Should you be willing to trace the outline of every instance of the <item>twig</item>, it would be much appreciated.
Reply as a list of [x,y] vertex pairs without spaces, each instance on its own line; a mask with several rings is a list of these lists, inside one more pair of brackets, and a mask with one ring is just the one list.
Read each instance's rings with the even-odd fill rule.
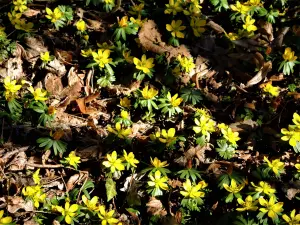
[[6,155],[1,159],[5,162],[13,156],[14,154],[26,151],[29,149],[29,146],[25,146],[27,147],[21,147],[17,149],[7,153],[6,154]]
[[61,164],[53,165],[48,165],[44,164],[46,165],[31,163],[26,163],[26,166],[41,168],[60,168],[65,167]]
[[84,182],[79,191],[77,198],[77,204],[79,202],[79,198],[83,188],[87,181],[89,177],[90,176],[87,176]]

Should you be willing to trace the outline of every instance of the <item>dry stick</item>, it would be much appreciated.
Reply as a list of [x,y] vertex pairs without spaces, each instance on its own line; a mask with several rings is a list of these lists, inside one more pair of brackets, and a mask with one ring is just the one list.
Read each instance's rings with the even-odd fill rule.
[[84,183],[83,184],[80,189],[77,197],[77,204],[79,201],[79,197],[81,193],[83,188],[87,181],[89,177],[88,173]]
[[26,163],[27,166],[41,168],[60,168],[65,167],[61,164],[53,165],[34,164],[36,163]]

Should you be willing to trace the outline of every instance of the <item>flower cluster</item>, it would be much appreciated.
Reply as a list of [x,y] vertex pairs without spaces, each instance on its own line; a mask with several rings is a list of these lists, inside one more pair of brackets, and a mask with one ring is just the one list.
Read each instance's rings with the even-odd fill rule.
[[284,141],[289,141],[289,144],[293,147],[295,147],[300,140],[300,117],[298,113],[294,113],[293,116],[293,120],[291,120],[295,123],[293,125],[289,125],[288,128],[289,129],[283,128],[281,129],[281,133],[284,135],[280,138]]

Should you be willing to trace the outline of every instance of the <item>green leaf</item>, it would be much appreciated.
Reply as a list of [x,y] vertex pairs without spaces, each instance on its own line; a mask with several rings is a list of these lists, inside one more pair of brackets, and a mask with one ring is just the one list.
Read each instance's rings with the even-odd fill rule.
[[109,177],[106,181],[105,185],[106,189],[107,201],[108,202],[112,199],[117,195],[116,189],[116,185],[115,181],[114,181],[110,178]]

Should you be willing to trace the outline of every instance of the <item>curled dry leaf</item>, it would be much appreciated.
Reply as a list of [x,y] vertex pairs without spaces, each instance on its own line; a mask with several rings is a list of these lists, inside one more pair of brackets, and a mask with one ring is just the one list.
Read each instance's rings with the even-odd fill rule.
[[16,57],[12,58],[7,59],[9,60],[4,61],[4,66],[3,64],[0,68],[0,77],[5,78],[6,76],[10,76],[12,80],[18,80],[24,77],[23,66],[22,68],[23,62],[21,58],[22,57]]
[[48,73],[46,76],[44,81],[45,85],[45,89],[52,95],[59,96],[61,93],[63,89],[63,85],[60,77],[51,73]]
[[166,53],[167,55],[167,59],[169,62],[172,58],[176,58],[179,55],[190,57],[191,55],[189,51],[184,45],[180,45],[179,47],[175,47],[168,45],[164,42],[161,39],[161,35],[158,30],[154,21],[152,20],[148,20],[148,21],[144,23],[138,35],[139,36],[139,40],[142,46],[147,50],[154,52],[158,54],[162,54]]
[[42,37],[40,36],[29,36],[24,38],[25,45],[24,47],[26,54],[25,53],[26,57],[25,60],[26,60],[32,64],[34,66],[36,62],[39,58],[40,57],[40,53],[44,53],[44,52],[48,51],[48,49],[45,45]]
[[24,16],[29,18],[32,17],[33,17],[41,13],[41,11],[39,10],[28,8],[26,8],[28,9],[21,14],[24,15]]
[[31,201],[24,202],[26,201],[22,198],[17,196],[8,196],[7,203],[7,208],[8,212],[13,214],[17,212],[17,211],[21,209],[26,211],[27,212],[32,212],[34,209],[33,202]]
[[158,215],[163,216],[167,215],[167,213],[165,209],[164,209],[162,204],[160,200],[159,200],[154,197],[150,197],[150,199],[148,203],[146,204],[147,208],[147,212],[151,214],[152,215]]
[[240,132],[244,133],[246,132],[250,132],[256,129],[258,126],[257,122],[250,119],[249,120],[245,120],[243,121],[230,124],[229,127],[235,132],[239,132],[240,134]]
[[290,200],[292,200],[294,198],[296,194],[300,193],[300,189],[293,188],[289,188],[287,191],[286,197]]
[[64,64],[60,62],[57,58],[53,58],[55,59],[51,61],[46,65],[45,69],[52,73],[57,75],[57,76],[61,77],[65,75],[67,71]]
[[243,88],[250,87],[254,85],[259,83],[260,82],[264,79],[266,78],[267,74],[271,71],[272,67],[272,63],[273,62],[269,61],[265,63],[264,64],[261,68],[259,72],[250,80],[247,83],[245,87],[241,87]]
[[8,170],[13,171],[21,171],[25,168],[27,160],[27,156],[26,156],[25,152],[22,152],[18,153],[15,157],[9,164]]
[[261,29],[259,29],[260,33],[267,35],[267,38],[269,42],[272,42],[274,39],[273,32],[273,28],[272,24],[266,21],[261,20],[257,23],[260,25]]
[[220,34],[221,33],[226,33],[224,29],[218,24],[211,20],[207,23],[207,26],[211,27],[213,30]]

